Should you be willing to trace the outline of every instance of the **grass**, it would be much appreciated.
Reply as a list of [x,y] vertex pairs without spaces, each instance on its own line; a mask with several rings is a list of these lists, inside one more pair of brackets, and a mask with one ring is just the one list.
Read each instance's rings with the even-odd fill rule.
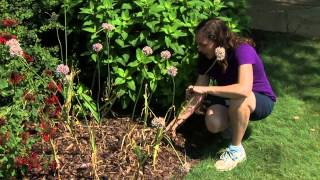
[[211,145],[203,150],[205,155],[199,164],[191,170],[186,179],[284,179],[320,179],[320,125],[319,121],[320,117],[320,72],[320,39],[304,38],[285,34],[260,32],[260,46],[262,58],[271,83],[278,97],[277,103],[271,116],[262,121],[254,122],[250,123],[250,136],[243,143],[247,153],[247,161],[241,164],[235,169],[229,172],[218,172],[213,168],[216,151],[225,147],[219,143]]

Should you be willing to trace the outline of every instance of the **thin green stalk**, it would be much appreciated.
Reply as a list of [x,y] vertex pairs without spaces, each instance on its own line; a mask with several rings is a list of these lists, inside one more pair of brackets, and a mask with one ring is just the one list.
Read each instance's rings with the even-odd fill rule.
[[66,7],[66,1],[64,1],[64,25],[65,39],[65,64],[68,64],[67,55],[67,51],[68,47],[67,49],[68,44],[67,37],[67,17],[66,12],[67,14],[66,10],[67,12]]
[[100,75],[100,60],[98,54],[97,55],[97,64],[98,78],[98,85],[97,100],[97,110],[99,118],[100,120],[100,109],[99,105],[100,99],[100,82],[101,84]]
[[[111,91],[111,76],[110,67],[110,63],[107,63],[108,73],[107,81],[108,91],[108,98],[109,98]],[[110,45],[109,47],[110,43],[110,37],[109,39],[108,34],[106,35],[107,37],[106,36],[107,40],[107,54],[109,60],[110,54]]]
[[135,101],[135,103],[133,109],[132,115],[131,119],[133,120],[135,113],[136,107],[140,96],[143,84],[144,78],[145,77],[142,77],[139,90],[138,93],[138,95]]
[[59,44],[60,50],[61,59],[63,60],[64,59],[63,56],[63,52],[62,45],[59,34],[59,30],[60,29],[56,28],[57,39]]
[[148,103],[148,99],[147,88],[147,84],[145,84],[145,88],[144,99],[144,127],[148,126],[147,125],[148,111],[149,104]]
[[[25,61],[26,59],[25,60],[22,56],[21,58],[17,58],[24,64],[24,66],[34,74],[39,77],[41,81],[42,81],[45,86],[46,84],[46,83],[40,75],[39,75],[31,68],[30,67]],[[21,60],[22,57],[23,60]]]
[[173,84],[173,88],[172,101],[172,106],[175,106],[175,101],[174,103],[175,97],[175,81],[173,76],[172,78]]

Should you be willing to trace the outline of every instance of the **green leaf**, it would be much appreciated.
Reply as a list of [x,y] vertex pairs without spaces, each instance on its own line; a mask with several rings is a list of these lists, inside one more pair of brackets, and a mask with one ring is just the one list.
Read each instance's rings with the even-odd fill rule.
[[128,84],[128,88],[134,91],[136,90],[135,82],[132,80],[127,82]]
[[130,91],[129,92],[129,97],[130,97],[132,101],[136,101],[136,96],[134,92]]
[[125,77],[125,71],[123,69],[119,68],[115,68],[115,72],[121,77]]
[[132,61],[134,62],[130,62],[127,66],[132,67],[136,67],[140,64],[139,63],[138,61]]
[[93,14],[93,9],[89,8],[80,8],[81,11],[79,12],[82,14]]
[[123,32],[122,30],[121,35],[124,41],[125,40],[126,40],[128,36],[128,33],[124,31]]
[[95,63],[97,59],[97,54],[93,54],[92,53],[91,58]]
[[167,36],[165,36],[165,42],[167,47],[170,47],[171,43],[171,39]]
[[123,3],[121,7],[121,9],[128,9],[128,10],[132,9],[132,8],[131,4],[127,3]]
[[0,80],[0,89],[4,89],[8,87],[8,83],[7,80],[1,79]]
[[118,39],[115,40],[117,44],[121,46],[122,47],[126,46],[125,45],[124,41],[118,38]]
[[88,32],[95,33],[96,31],[96,27],[85,27],[81,29]]
[[125,83],[126,81],[126,80],[120,77],[117,77],[115,80],[115,85],[120,85]]
[[116,94],[118,98],[119,98],[125,94],[126,94],[126,91],[123,89],[119,89]]
[[142,61],[143,60],[145,56],[142,51],[142,50],[138,48],[137,50],[136,48],[136,57],[138,61]]
[[152,92],[155,92],[157,85],[157,84],[155,80],[151,80],[153,81],[150,81],[150,88]]

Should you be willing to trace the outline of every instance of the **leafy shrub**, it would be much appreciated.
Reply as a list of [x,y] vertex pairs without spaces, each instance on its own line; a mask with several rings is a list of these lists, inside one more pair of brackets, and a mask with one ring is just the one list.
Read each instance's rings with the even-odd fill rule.
[[[171,102],[171,95],[172,91],[168,84],[169,77],[166,74],[167,69],[172,66],[176,66],[179,70],[177,77],[177,92],[184,92],[186,86],[194,76],[194,71],[190,69],[197,55],[194,40],[194,30],[199,22],[210,17],[219,17],[227,22],[228,25],[235,31],[241,31],[236,20],[224,15],[224,11],[229,14],[232,12],[229,8],[236,8],[235,3],[227,3],[217,0],[213,1],[209,0],[193,0],[189,1],[181,0],[148,0],[126,1],[92,1],[84,4],[80,11],[81,14],[80,19],[83,23],[83,30],[90,33],[88,46],[99,41],[106,47],[103,52],[99,57],[102,69],[105,74],[109,74],[112,81],[108,82],[112,88],[114,93],[121,101],[122,107],[126,108],[130,102],[134,102],[137,98],[140,87],[146,83],[151,91],[155,95],[157,103],[166,106]],[[112,32],[102,33],[101,23],[108,23],[116,27]],[[142,54],[142,49],[146,46],[153,48],[153,55],[146,57]],[[161,58],[160,53],[165,50],[172,52],[172,57],[167,60]],[[96,62],[96,56],[92,55],[91,60]],[[91,50],[82,54],[93,54]],[[181,98],[183,93],[179,94],[178,98]],[[106,67],[112,67],[109,71]]]
[[[30,152],[32,145],[37,141],[41,140],[48,141],[54,133],[48,130],[45,131],[38,123],[49,123],[53,120],[59,119],[61,115],[61,105],[62,101],[57,96],[62,93],[63,86],[58,76],[54,73],[59,60],[52,55],[58,54],[58,48],[45,48],[40,45],[39,33],[46,30],[40,25],[44,18],[39,18],[37,13],[42,13],[46,10],[31,0],[27,1],[1,1],[0,6],[0,61],[1,65],[0,70],[0,171],[0,178],[4,177],[17,176],[18,172],[26,173],[27,170],[33,171],[40,168],[38,161],[39,159],[37,154]],[[56,27],[53,23],[51,27]],[[41,1],[44,3],[50,1]],[[49,20],[46,25],[50,24]]]

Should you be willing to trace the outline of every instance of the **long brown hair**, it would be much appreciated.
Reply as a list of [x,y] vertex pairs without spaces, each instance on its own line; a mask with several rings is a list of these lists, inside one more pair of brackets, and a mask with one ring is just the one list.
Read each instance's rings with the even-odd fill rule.
[[[218,46],[223,47],[227,50],[225,51],[228,52],[231,50],[236,48],[242,44],[246,43],[251,45],[251,46],[255,47],[255,43],[252,39],[239,36],[231,31],[223,21],[217,18],[211,18],[204,21],[203,21],[197,26],[196,31],[196,36],[200,35],[210,41],[213,41]],[[222,67],[223,72],[225,72],[228,66],[227,58],[228,54],[227,52],[226,54],[226,58],[221,61],[218,62]]]

